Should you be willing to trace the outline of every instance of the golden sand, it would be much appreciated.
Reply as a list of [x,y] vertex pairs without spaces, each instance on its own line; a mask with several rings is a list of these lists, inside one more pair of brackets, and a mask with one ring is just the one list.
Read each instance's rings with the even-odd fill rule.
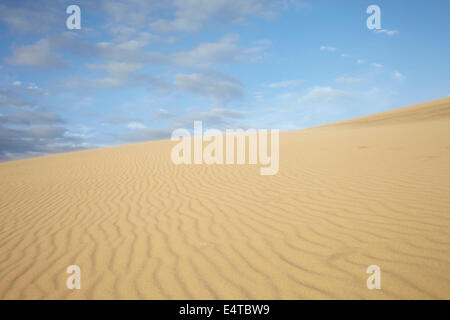
[[[356,119],[314,128],[280,134],[280,167],[277,176],[261,176],[257,165],[173,165],[169,152],[176,142],[159,141],[0,163],[0,299],[329,299],[410,299],[450,298],[450,97],[439,100]],[[374,264],[381,267],[381,290],[368,290],[366,268]],[[75,264],[81,267],[81,290],[68,290],[66,268]]]

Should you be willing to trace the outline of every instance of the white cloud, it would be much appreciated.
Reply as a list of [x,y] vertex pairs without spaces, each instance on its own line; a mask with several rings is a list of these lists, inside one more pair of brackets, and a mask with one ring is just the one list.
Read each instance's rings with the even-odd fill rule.
[[254,41],[253,44],[258,45],[266,46],[270,46],[272,43],[272,41],[268,39],[262,39],[260,40]]
[[359,64],[364,64],[365,62],[366,61],[362,59],[358,59],[356,63]]
[[162,108],[161,107],[158,111],[159,114],[164,116],[168,116],[170,114],[168,110]]
[[321,46],[320,49],[322,51],[326,51],[333,52],[337,50],[337,48],[332,46]]
[[203,43],[199,45],[191,51],[183,51],[175,53],[173,57],[175,63],[183,66],[192,67],[202,67],[204,68],[213,66],[222,63],[229,62],[236,59],[240,52],[237,42],[240,37],[236,34],[223,36],[219,41],[210,43]]
[[128,123],[127,127],[131,129],[143,129],[148,128],[145,125],[139,122],[132,122]]
[[401,73],[397,71],[394,71],[392,74],[393,78],[397,80],[402,80],[406,78],[406,76]]
[[46,69],[49,68],[57,68],[63,66],[64,64],[61,58],[55,53],[55,49],[52,43],[49,39],[42,39],[33,44],[21,46],[12,49],[13,55],[5,59],[8,63],[13,65],[20,66],[42,68]]
[[27,89],[33,90],[37,90],[40,89],[34,82],[30,82],[28,86],[27,85]]
[[174,0],[175,14],[175,18],[171,20],[167,19],[159,19],[150,24],[152,29],[159,32],[167,32],[180,31],[189,32],[198,30],[206,23],[210,21],[219,22],[223,21],[226,22],[230,21],[236,23],[245,22],[247,17],[256,16],[267,18],[272,18],[292,4],[291,1],[279,0],[245,0],[237,1],[221,0],[209,1],[201,0]]
[[335,81],[339,83],[358,83],[363,81],[364,79],[361,77],[344,76],[346,75],[339,77],[338,77]]
[[0,88],[0,106],[8,106],[21,107],[28,106],[31,104],[21,98],[18,98],[11,94],[10,90],[5,90]]
[[60,20],[59,16],[61,13],[59,6],[54,6],[52,1],[34,1],[36,0],[29,1],[24,0],[20,1],[11,1],[12,6],[19,4],[21,7],[13,7],[9,5],[0,4],[0,20],[16,33],[16,32],[27,33],[25,32],[42,33],[47,33],[53,29],[56,29]]
[[266,84],[265,86],[269,88],[281,88],[292,87],[297,86],[304,82],[304,80],[287,80],[283,81]]
[[142,66],[138,64],[123,62],[111,61],[105,64],[86,64],[86,68],[87,67],[92,70],[100,70],[105,71],[109,74],[115,77],[121,77],[139,69]]
[[22,82],[21,84],[21,81],[14,81],[13,84],[15,86],[21,86]]
[[392,36],[399,33],[397,30],[380,29],[374,29],[375,33],[384,34],[389,35],[387,36]]
[[190,51],[181,51],[173,54],[172,59],[175,64],[191,68],[205,68],[214,67],[220,64],[224,64],[236,61],[255,61],[256,56],[254,55],[265,49],[262,47],[256,47],[246,48],[240,47],[237,43],[239,39],[239,35],[235,34],[230,34],[224,36],[216,42],[206,43],[202,43]]
[[100,4],[101,9],[107,17],[106,20],[107,21],[106,26],[108,31],[115,35],[122,37],[128,37],[133,35],[140,29],[148,28],[149,21],[152,21],[157,11],[167,9],[169,1],[158,1],[126,0],[116,0],[112,1],[108,0],[102,0]]
[[185,74],[179,73],[175,76],[174,85],[177,89],[210,97],[214,104],[226,104],[233,100],[238,100],[243,98],[243,89],[241,83],[235,79],[221,75],[209,76],[208,75],[195,73],[191,74]]
[[143,65],[131,63],[111,61],[105,64],[86,64],[87,68],[94,71],[99,71],[106,72],[107,76],[103,78],[95,79],[93,81],[95,84],[107,87],[116,87],[124,85],[128,81],[130,74],[140,69]]
[[125,39],[119,38],[112,42],[101,42],[97,43],[97,47],[101,49],[112,50],[119,49],[130,52],[131,51],[143,48],[158,40],[159,38],[147,32],[140,32],[135,38],[131,39]]
[[4,117],[4,121],[9,124],[31,125],[44,124],[57,124],[64,123],[64,120],[58,115],[56,113],[42,110],[36,111],[31,111],[25,110],[17,113],[10,114]]
[[381,64],[377,63],[372,63],[371,65],[376,68],[380,68],[385,67]]
[[165,54],[145,50],[145,48],[160,39],[149,33],[145,32],[141,32],[131,39],[125,39],[119,38],[109,42],[99,42],[95,44],[93,53],[105,59],[112,60],[135,62],[149,64],[166,63],[169,61],[169,57]]
[[253,95],[256,100],[256,101],[261,102],[265,101],[264,100],[264,94],[261,92],[255,92],[254,95]]
[[302,104],[314,103],[321,102],[334,102],[342,100],[351,98],[353,97],[352,93],[330,87],[321,87],[317,86],[317,87],[310,88],[306,94],[297,99],[297,103]]
[[63,136],[67,129],[63,127],[59,126],[47,125],[41,125],[37,126],[33,126],[27,130],[28,134],[33,136],[33,137],[46,139],[47,138],[52,138],[59,137]]

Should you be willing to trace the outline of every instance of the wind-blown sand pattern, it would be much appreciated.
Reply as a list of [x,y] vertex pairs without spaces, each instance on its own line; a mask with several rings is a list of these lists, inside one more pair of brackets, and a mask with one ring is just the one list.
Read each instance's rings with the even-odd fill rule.
[[[280,135],[280,169],[276,176],[260,176],[259,165],[195,165],[175,166],[170,159],[171,141],[160,141],[0,163],[0,299],[257,299],[424,299],[437,298],[450,299],[450,97],[366,117]],[[81,267],[81,290],[68,290],[66,268],[73,263]],[[381,290],[368,290],[366,268],[373,263],[381,268]]]

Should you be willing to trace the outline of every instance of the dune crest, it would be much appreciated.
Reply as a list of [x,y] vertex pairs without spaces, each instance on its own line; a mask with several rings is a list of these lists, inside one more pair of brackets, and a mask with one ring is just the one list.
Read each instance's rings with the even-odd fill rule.
[[[247,165],[175,165],[170,161],[171,141],[159,141],[0,163],[0,299],[331,299],[450,299],[450,97],[425,103],[315,128],[280,134],[280,155],[279,172],[273,176],[260,176],[258,167]],[[381,290],[368,290],[366,286],[368,265],[381,266]],[[66,267],[77,264],[81,269],[81,290],[68,290]]]

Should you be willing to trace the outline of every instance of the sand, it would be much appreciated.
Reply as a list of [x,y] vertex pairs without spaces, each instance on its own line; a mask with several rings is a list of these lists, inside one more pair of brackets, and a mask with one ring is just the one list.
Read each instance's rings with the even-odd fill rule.
[[[280,134],[280,167],[277,176],[260,176],[258,165],[204,165],[176,166],[170,160],[170,151],[175,143],[169,140],[92,150],[0,163],[0,299],[430,299],[450,299],[450,97],[425,103],[361,118],[314,128]],[[81,267],[81,290],[69,290],[66,286],[66,267],[76,264]],[[367,290],[366,267],[377,264],[381,269],[381,290]]]

